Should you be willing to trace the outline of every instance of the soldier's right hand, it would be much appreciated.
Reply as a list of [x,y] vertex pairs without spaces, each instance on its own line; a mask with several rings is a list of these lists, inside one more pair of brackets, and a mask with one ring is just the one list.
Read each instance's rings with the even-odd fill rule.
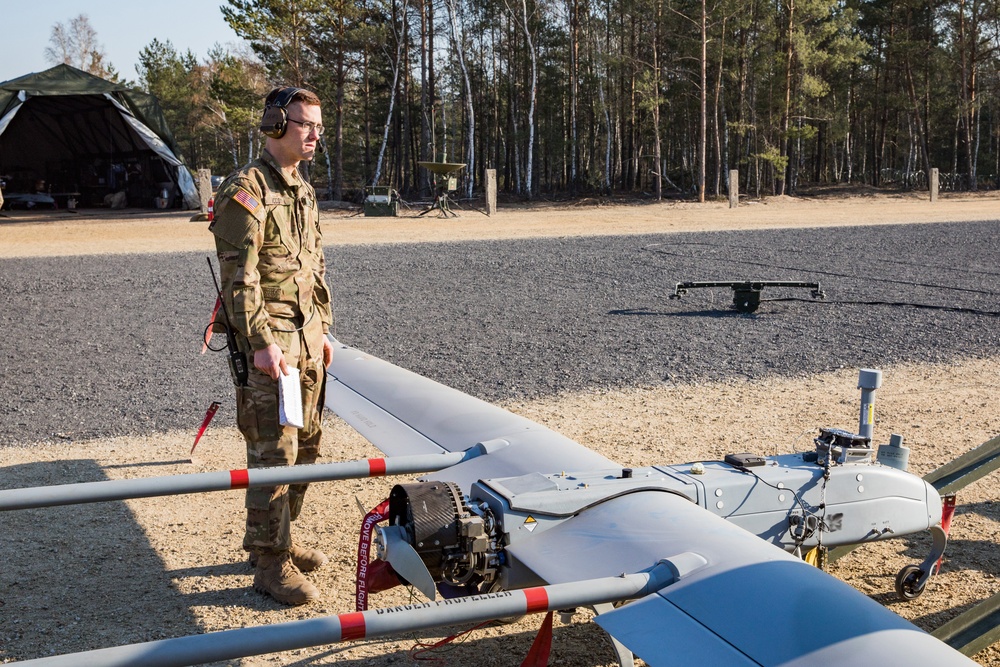
[[260,350],[256,350],[254,354],[254,364],[257,369],[270,376],[273,380],[277,380],[279,372],[284,375],[288,374],[287,364],[281,349],[278,345],[272,343],[267,347]]

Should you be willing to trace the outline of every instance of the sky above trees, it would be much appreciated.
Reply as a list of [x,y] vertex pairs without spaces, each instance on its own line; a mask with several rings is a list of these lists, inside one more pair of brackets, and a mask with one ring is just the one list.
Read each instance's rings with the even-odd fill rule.
[[218,7],[221,2],[205,2],[201,0],[177,0],[158,7],[138,2],[128,3],[100,2],[92,0],[46,0],[43,13],[36,4],[27,2],[5,3],[2,14],[4,37],[0,42],[0,82],[33,72],[41,71],[51,66],[45,55],[54,22],[68,23],[81,14],[87,16],[108,60],[124,78],[135,80],[135,68],[141,48],[154,39],[169,40],[183,51],[190,49],[201,58],[216,44],[239,43],[239,39],[223,19]]

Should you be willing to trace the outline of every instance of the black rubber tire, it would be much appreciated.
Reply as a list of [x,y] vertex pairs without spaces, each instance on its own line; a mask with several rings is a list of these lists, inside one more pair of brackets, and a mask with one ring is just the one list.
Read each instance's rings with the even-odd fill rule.
[[899,571],[895,579],[895,590],[900,599],[905,600],[912,600],[917,598],[923,593],[925,586],[916,587],[916,582],[922,577],[924,573],[919,566],[910,564],[906,566]]

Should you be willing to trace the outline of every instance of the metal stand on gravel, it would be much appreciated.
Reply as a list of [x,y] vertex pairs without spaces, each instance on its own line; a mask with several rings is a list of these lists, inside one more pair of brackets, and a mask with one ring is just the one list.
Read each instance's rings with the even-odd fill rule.
[[425,210],[418,214],[418,218],[435,210],[439,211],[439,218],[459,217],[451,208],[453,201],[448,193],[457,190],[457,173],[466,167],[465,163],[454,163],[418,162],[418,165],[427,169],[433,174],[436,192],[434,202]]
[[670,299],[678,299],[690,289],[713,287],[730,287],[734,293],[733,305],[740,313],[753,313],[758,309],[761,301],[761,292],[765,286],[778,287],[812,288],[811,297],[821,299],[826,298],[819,282],[779,281],[705,281],[703,282],[681,282],[676,284],[674,293],[670,295]]

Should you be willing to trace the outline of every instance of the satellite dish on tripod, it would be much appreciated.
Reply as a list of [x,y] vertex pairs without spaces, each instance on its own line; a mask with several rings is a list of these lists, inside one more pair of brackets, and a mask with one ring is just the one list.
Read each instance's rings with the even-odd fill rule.
[[449,194],[457,189],[457,173],[466,167],[466,163],[432,162],[422,161],[416,164],[432,172],[435,186],[435,199],[432,205],[417,215],[419,217],[435,210],[439,210],[439,217],[459,217],[451,209],[452,200]]

